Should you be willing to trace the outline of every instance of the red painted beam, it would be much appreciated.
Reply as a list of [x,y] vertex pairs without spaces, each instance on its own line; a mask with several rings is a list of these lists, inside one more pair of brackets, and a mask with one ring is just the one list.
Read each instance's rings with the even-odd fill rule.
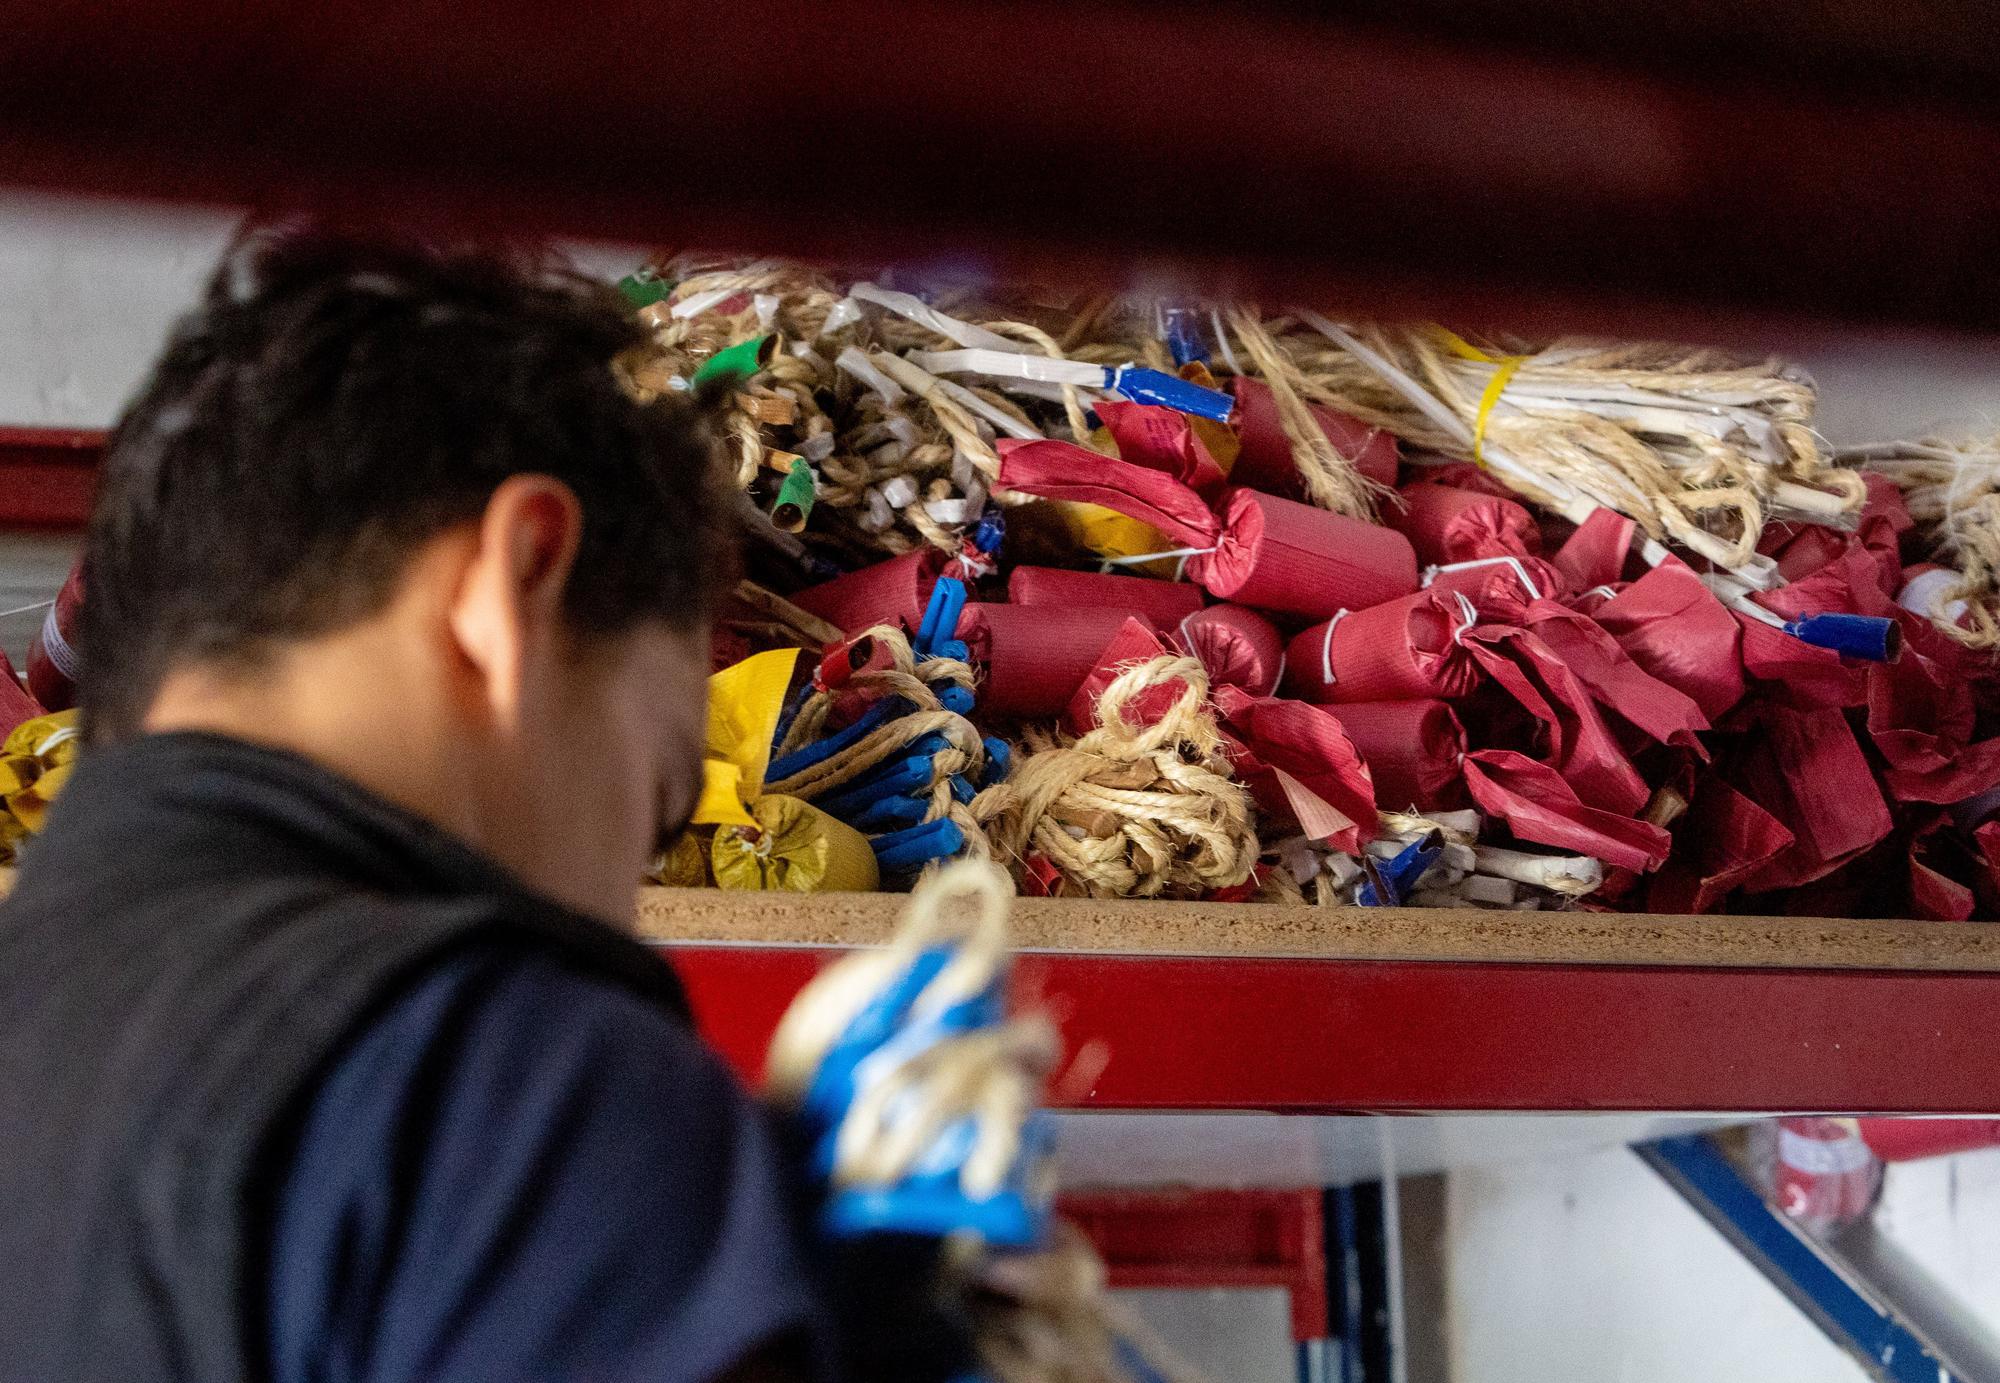
[[1113,1288],[1277,1287],[1288,1292],[1293,1340],[1323,1339],[1329,1334],[1325,1247],[1319,1188],[1288,1190],[1184,1190],[1069,1193],[1060,1198],[1059,1211],[1089,1238],[1106,1265]]
[[1726,40],[1649,69],[1483,46],[1257,5],[1080,4],[1070,0],[776,0],[726,5],[498,0],[472,10],[440,0],[352,0],[337,6],[266,6],[235,0],[16,0],[0,8],[0,179],[87,191],[270,207],[308,205],[352,214],[836,256],[949,255],[1060,279],[1123,282],[1158,265],[1376,315],[1447,314],[1464,326],[1581,324],[1711,336],[1732,323],[1871,322],[2000,330],[1992,228],[2000,222],[2000,116],[1920,79],[1855,88],[1799,81],[1778,50],[1758,70],[1708,59],[1762,49]]
[[[1057,1093],[1062,1104],[1105,1109],[1237,1109],[1296,1112],[1445,1110],[1922,1113],[2000,1113],[2000,974],[1708,969],[1029,954],[1017,962],[1019,993],[1040,997],[1060,1022],[1070,1052],[1094,1045],[1109,1059],[1087,1090]],[[670,946],[706,1033],[741,1070],[754,1076],[782,1008],[832,954],[807,948]]]
[[79,429],[0,427],[0,526],[78,528],[87,523],[95,493],[97,470],[106,436],[101,430]]

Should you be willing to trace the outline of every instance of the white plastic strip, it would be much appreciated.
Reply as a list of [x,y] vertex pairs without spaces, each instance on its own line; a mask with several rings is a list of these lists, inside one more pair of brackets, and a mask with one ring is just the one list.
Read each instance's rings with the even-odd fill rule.
[[1474,845],[1478,872],[1566,894],[1581,895],[1594,891],[1603,883],[1603,866],[1596,858],[1578,855],[1543,855],[1491,846]]
[[964,349],[938,352],[913,351],[906,357],[912,364],[934,374],[974,374],[1055,384],[1107,387],[1108,372],[1105,367],[1081,361],[1060,360],[1013,350]]
[[688,319],[705,312],[731,297],[738,295],[743,290],[733,287],[721,287],[694,294],[675,303],[670,310],[670,316],[677,319]]
[[873,364],[912,392],[927,398],[940,394],[965,409],[984,419],[999,431],[1024,440],[1041,439],[1044,434],[953,382],[939,379],[906,358],[879,351],[869,357]]
[[1231,346],[1218,309],[1211,307],[1210,316],[1218,347],[1222,354],[1226,363],[1233,374],[1242,375],[1244,372]]
[[985,347],[1004,351],[1013,349],[1015,344],[999,334],[940,312],[913,295],[864,282],[851,286],[849,297],[877,305],[928,328],[965,347]]
[[861,319],[863,314],[859,303],[853,297],[843,297],[830,309],[819,330],[818,336],[823,337],[839,331]]
[[1900,607],[1926,618],[1955,622],[1964,614],[1967,606],[1963,598],[1944,602],[1944,593],[1964,580],[1962,573],[1948,568],[1940,568],[1922,572],[1908,580],[1897,594],[1896,601]]
[[842,349],[835,361],[837,367],[851,374],[891,404],[901,403],[906,396],[905,390],[875,366],[866,354],[856,347],[851,345]]

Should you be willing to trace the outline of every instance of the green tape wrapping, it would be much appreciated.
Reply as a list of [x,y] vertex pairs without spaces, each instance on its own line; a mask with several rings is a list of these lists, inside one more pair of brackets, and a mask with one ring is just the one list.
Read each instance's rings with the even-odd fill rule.
[[697,385],[721,378],[747,378],[762,369],[776,352],[778,338],[775,333],[733,344],[712,356],[695,371],[693,378]]

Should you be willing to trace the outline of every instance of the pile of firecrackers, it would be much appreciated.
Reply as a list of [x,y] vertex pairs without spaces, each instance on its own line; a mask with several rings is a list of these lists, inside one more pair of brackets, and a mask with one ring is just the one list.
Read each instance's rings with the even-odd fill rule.
[[[744,576],[715,627],[708,774],[694,826],[662,847],[654,882],[742,889],[900,889],[951,857],[992,856],[1026,894],[1342,904],[1962,918],[2000,916],[2000,667],[1970,627],[1994,596],[1953,562],[1954,535],[1913,519],[1892,469],[1841,466],[1811,431],[1812,383],[1786,364],[1646,345],[1474,343],[1438,327],[1372,328],[1195,300],[1095,299],[682,257],[621,283],[651,343],[618,363],[640,399],[727,382],[723,445],[742,492]],[[12,842],[34,829],[75,748],[69,723],[25,704],[3,760]]]
[[[939,738],[922,736],[819,805],[851,855],[857,841],[889,842],[867,886],[899,888],[946,854],[992,852],[1026,894],[1200,898],[1348,904],[1966,918],[2000,915],[2000,733],[1992,656],[1964,638],[1958,574],[1888,478],[1813,453],[1810,381],[1780,361],[1661,364],[1662,352],[1555,345],[1519,355],[1434,330],[1477,387],[1452,397],[1449,380],[1388,382],[1347,411],[1313,385],[1387,354],[1359,330],[1315,339],[1330,366],[1300,347],[1297,320],[1190,302],[1063,299],[754,265],[680,261],[625,283],[660,350],[629,363],[660,389],[727,348],[771,363],[742,375],[733,445],[746,491],[748,582],[715,636],[719,678],[770,649],[800,649],[760,720],[777,740],[802,705],[840,699],[819,732],[850,744],[879,734],[912,704],[868,677],[887,631],[971,671],[968,724],[996,750],[945,792],[986,838],[946,825],[913,851],[910,833],[937,821]],[[1661,461],[1655,499],[1627,501],[1564,452],[1572,431],[1592,453],[1608,421]],[[1177,827],[1174,792],[1198,769],[1248,800],[1251,848],[1230,854],[1226,809]],[[1712,522],[1731,447],[1771,457],[1779,435],[1794,451],[1754,503]],[[741,887],[713,865],[718,832],[740,849],[757,828],[739,820],[696,827],[657,878]],[[1674,367],[1746,383],[1739,399],[1670,415]],[[1129,747],[1190,682],[1200,689],[1200,725],[1139,756]],[[1367,505],[1341,513],[1305,473],[1333,455]],[[1113,734],[1099,720],[1100,697],[1125,672],[1159,684],[1122,701]],[[1165,838],[1226,867],[1203,876],[1150,858]],[[755,886],[822,888],[825,871],[772,868]],[[1560,398],[1566,361],[1591,365],[1572,422]],[[1107,844],[1130,843],[1131,868],[1102,870]],[[1509,388],[1541,379],[1511,424]],[[1276,379],[1273,339],[1304,363]],[[1423,395],[1459,407],[1457,433]],[[762,785],[739,775],[745,815]],[[1052,780],[1036,760],[1068,755]]]

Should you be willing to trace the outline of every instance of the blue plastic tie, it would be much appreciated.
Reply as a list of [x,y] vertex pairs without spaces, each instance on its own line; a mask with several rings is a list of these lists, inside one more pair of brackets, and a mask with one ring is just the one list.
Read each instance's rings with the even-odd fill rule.
[[905,796],[884,796],[859,808],[845,813],[830,812],[864,834],[884,834],[905,829],[922,823],[930,805],[928,796]]
[[999,551],[1004,540],[1005,520],[1003,511],[996,506],[989,505],[984,511],[972,534],[973,545],[978,551],[989,555]]
[[1409,892],[1442,855],[1445,842],[1441,832],[1434,830],[1404,848],[1388,862],[1378,862],[1371,858],[1363,859],[1366,878],[1357,890],[1356,903],[1365,907],[1400,906]]
[[981,740],[986,753],[986,764],[979,786],[984,787],[1004,780],[1011,765],[1012,750],[1008,742],[988,735]]
[[952,578],[940,578],[934,585],[916,637],[912,642],[912,650],[919,660],[940,656],[949,656],[942,647],[949,642],[962,655],[965,645],[953,639],[961,615],[968,598],[965,583]]
[[1185,308],[1173,307],[1166,309],[1166,334],[1167,344],[1174,363],[1178,367],[1197,361],[1205,362],[1210,358],[1201,328],[1192,311]]
[[1235,405],[1230,394],[1194,384],[1163,372],[1135,365],[1105,368],[1105,387],[1135,402],[1164,406],[1186,413],[1225,422]]
[[1901,631],[1895,620],[1890,618],[1841,613],[1823,613],[1788,622],[1784,626],[1785,631],[1813,646],[1831,649],[1841,654],[1875,662],[1892,662],[1901,652]]
[[889,874],[912,873],[931,860],[953,857],[965,848],[964,837],[958,826],[948,818],[942,817],[919,826],[877,837],[870,841],[880,869]]
[[779,781],[815,765],[858,742],[888,720],[906,713],[912,704],[900,697],[886,697],[871,706],[851,724],[839,732],[794,751],[769,764],[765,775],[767,781]]

